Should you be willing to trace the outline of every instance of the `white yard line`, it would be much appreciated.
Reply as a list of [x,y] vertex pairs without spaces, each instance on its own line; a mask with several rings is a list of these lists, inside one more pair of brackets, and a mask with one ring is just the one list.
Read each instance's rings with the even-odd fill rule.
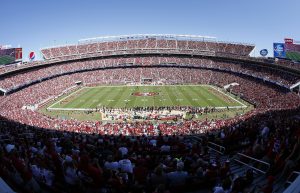
[[194,85],[192,84],[189,84],[185,85],[107,85],[91,86],[84,86],[87,88],[92,88],[107,87],[137,87],[135,86],[142,87],[158,87],[169,86],[173,87],[184,86],[208,86],[210,85],[202,84],[198,84]]
[[85,108],[54,108],[48,107],[50,108],[46,108],[49,110],[56,111],[63,111],[61,110],[66,111],[93,111],[96,109],[94,108],[95,109]]
[[[160,87],[167,86],[203,86],[210,87],[235,101],[240,104],[242,105],[240,106],[230,106],[214,107],[217,109],[227,109],[225,108],[234,109],[243,108],[247,108],[247,106],[241,102],[229,95],[223,92],[211,85],[206,85],[203,84],[199,85],[131,85],[107,86],[102,86],[88,87],[90,86],[80,88],[80,89],[56,102],[47,108],[49,110],[58,111],[62,110],[67,111],[86,111],[95,110],[95,108],[91,109],[92,108],[58,108],[52,107],[64,100],[82,90],[86,88],[91,88],[108,87],[122,87],[126,86],[130,87],[143,86],[156,86]],[[166,90],[166,94],[167,94],[170,101],[172,101],[167,91]],[[145,106],[145,101],[143,101],[144,103]],[[203,108],[205,108],[204,106]]]
[[235,101],[242,105],[242,108],[246,108],[247,106],[241,102],[229,95],[221,91],[213,86],[209,85],[205,85],[212,88],[215,90],[216,90],[221,93],[225,95]]
[[170,102],[174,105],[176,105],[172,103],[174,102],[172,101],[170,96],[165,87],[164,89],[168,97]]
[[71,96],[84,89],[88,87],[83,87],[74,92],[70,94],[58,101],[53,104],[46,109],[50,109],[57,104]]
[[[94,108],[53,108],[49,107],[48,109],[47,107],[47,110],[58,111],[93,111],[96,109]],[[224,107],[225,106],[221,107],[213,107],[216,109],[235,109],[246,108],[246,106],[230,106],[226,107],[228,106]],[[206,107],[201,107],[204,108]]]

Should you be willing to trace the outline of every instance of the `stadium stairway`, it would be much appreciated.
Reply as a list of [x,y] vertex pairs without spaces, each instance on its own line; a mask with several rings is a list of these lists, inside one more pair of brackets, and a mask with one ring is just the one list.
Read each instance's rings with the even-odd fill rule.
[[[236,161],[236,160],[238,153],[231,157],[229,155],[225,154],[225,151],[220,151],[220,148],[214,148],[210,145],[208,145],[209,150],[208,153],[209,160],[211,163],[215,162],[219,160],[222,166],[228,159],[230,161],[230,165],[232,176],[233,177],[244,176],[247,170],[249,169],[253,169],[254,177],[254,179],[251,185],[247,190],[246,192],[252,193],[259,192],[260,187],[264,187],[267,183],[267,177],[265,173],[258,171],[256,171],[250,163],[247,165],[243,164],[240,162]],[[285,190],[291,182],[290,181],[287,185],[287,180],[283,179],[284,180],[278,180],[279,175],[275,176],[275,178],[276,179],[274,183],[273,189],[273,193],[281,193],[285,191]],[[203,140],[199,137],[194,137],[193,140],[197,141],[201,143],[202,143]],[[201,190],[193,192],[188,192],[191,193],[198,193],[207,192],[207,190]]]

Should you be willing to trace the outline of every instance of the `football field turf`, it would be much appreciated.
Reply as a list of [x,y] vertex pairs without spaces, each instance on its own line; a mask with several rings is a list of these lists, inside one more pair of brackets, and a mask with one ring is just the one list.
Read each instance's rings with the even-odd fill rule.
[[150,107],[165,107],[184,106],[197,107],[236,108],[245,108],[246,105],[232,96],[224,93],[220,88],[208,85],[171,85],[167,86],[110,86],[88,87],[84,87],[59,99],[54,103],[48,107],[48,110],[92,110],[103,107],[117,108]]

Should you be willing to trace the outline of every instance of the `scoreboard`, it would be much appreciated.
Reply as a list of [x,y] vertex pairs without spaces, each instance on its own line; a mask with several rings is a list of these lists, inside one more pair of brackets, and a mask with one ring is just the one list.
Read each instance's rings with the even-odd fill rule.
[[22,61],[22,48],[7,48],[5,49],[0,49],[0,65],[5,65],[14,63]]
[[18,61],[22,61],[22,48],[15,48],[15,60]]
[[284,43],[275,43],[273,44],[274,56],[276,58],[281,58],[288,59],[296,61],[300,61],[300,42],[295,40],[291,38],[285,38],[284,41]]

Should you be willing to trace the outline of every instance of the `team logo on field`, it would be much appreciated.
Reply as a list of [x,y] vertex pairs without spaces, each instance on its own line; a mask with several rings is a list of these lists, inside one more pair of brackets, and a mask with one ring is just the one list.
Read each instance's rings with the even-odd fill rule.
[[131,94],[134,96],[154,96],[160,94],[157,92],[136,92]]

